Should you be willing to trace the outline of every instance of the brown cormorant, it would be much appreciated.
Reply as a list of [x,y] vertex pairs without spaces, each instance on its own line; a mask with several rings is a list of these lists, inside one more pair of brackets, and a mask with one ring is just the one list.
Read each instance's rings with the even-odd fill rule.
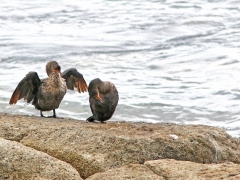
[[63,98],[66,93],[67,89],[73,90],[75,86],[79,93],[87,91],[87,85],[83,77],[83,75],[78,72],[75,68],[71,68],[61,73],[61,68],[56,61],[49,61],[46,66],[46,71],[49,77],[44,79],[40,79],[37,72],[30,72],[20,81],[12,95],[9,104],[16,104],[18,100],[24,98],[28,103],[32,103],[36,109],[40,110],[40,115],[43,117],[42,111],[48,111],[53,110],[53,115],[52,117],[56,118],[55,108],[57,109]]

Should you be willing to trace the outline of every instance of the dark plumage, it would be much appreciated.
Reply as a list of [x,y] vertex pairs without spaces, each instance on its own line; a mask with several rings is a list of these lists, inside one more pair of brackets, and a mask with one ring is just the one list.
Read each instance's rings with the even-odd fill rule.
[[93,114],[93,115],[88,118],[87,121],[92,122],[96,120],[103,122],[109,120],[112,116],[118,103],[119,98],[117,89],[116,88],[114,84],[108,81],[103,82],[98,78],[91,81],[88,88],[89,96],[90,107]]
[[60,72],[61,68],[56,61],[52,61],[46,64],[46,71],[49,77],[44,79],[40,79],[37,72],[30,72],[20,81],[12,95],[9,104],[16,104],[18,100],[24,98],[28,103],[32,103],[36,109],[40,110],[40,115],[43,116],[42,111],[48,111],[53,110],[53,116],[51,117],[56,117],[55,109],[57,109],[67,91],[67,88],[73,90],[75,86],[78,90],[78,92],[83,92],[87,91],[87,85],[82,75],[76,69],[72,68],[67,70],[62,73]]

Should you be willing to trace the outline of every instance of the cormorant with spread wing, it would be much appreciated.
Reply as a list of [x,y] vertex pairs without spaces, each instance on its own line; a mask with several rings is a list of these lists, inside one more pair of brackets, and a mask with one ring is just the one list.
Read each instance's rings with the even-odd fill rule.
[[61,68],[56,61],[49,61],[46,66],[46,71],[49,77],[44,79],[40,79],[37,72],[30,72],[20,81],[12,95],[9,104],[16,104],[18,100],[24,98],[28,103],[32,103],[36,109],[40,110],[40,115],[43,117],[42,111],[48,111],[53,110],[53,116],[52,117],[56,118],[56,114],[55,109],[57,109],[63,98],[66,93],[67,89],[74,90],[75,86],[80,94],[82,92],[87,92],[87,85],[84,79],[82,74],[78,72],[75,68],[71,68],[61,73]]

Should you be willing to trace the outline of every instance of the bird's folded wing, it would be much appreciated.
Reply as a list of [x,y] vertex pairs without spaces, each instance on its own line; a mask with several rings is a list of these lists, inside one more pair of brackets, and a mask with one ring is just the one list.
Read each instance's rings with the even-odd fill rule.
[[71,90],[74,90],[74,87],[76,87],[79,93],[83,92],[87,92],[87,88],[88,88],[85,80],[82,74],[78,72],[75,68],[71,68],[66,70],[62,73],[62,76],[66,81],[67,88]]
[[38,74],[35,72],[29,72],[19,83],[16,88],[11,97],[9,104],[16,104],[18,100],[19,100],[23,98],[25,99],[23,100],[27,100],[27,103],[30,103],[33,99],[35,95],[36,95],[39,88],[41,84],[41,80],[39,78]]

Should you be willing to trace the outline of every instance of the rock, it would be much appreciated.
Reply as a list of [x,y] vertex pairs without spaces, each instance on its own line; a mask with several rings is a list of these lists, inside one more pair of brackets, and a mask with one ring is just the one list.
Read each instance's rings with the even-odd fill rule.
[[240,163],[240,157],[239,142],[230,136],[220,128],[200,125],[180,125],[164,123],[159,124],[124,122],[107,122],[106,124],[96,123],[86,123],[82,121],[67,119],[52,119],[26,116],[6,115],[0,115],[0,136],[6,139],[18,141],[25,145],[46,153],[70,164],[78,171],[82,178],[86,178],[96,173],[131,164],[142,164],[146,161],[161,159],[172,159],[202,163],[217,163],[230,161],[236,163]]
[[109,170],[102,173],[96,173],[85,180],[130,180],[128,179],[135,180],[166,180],[164,179],[171,180],[205,180],[209,179],[214,180],[218,180],[222,179],[227,180],[240,180],[240,165],[229,162],[228,163],[214,164],[203,164],[187,161],[179,161],[171,159],[166,159],[162,160],[149,161],[145,162],[144,165],[137,164],[133,164]]
[[37,151],[31,148],[25,146],[17,142],[7,140],[0,138],[0,179],[9,179],[20,180],[24,179],[33,180],[41,180],[45,179],[52,180],[59,180],[63,179],[74,180],[81,180],[78,172],[70,165],[57,159],[50,156],[45,153]]
[[122,167],[109,170],[102,173],[97,173],[93,175],[86,179],[87,180],[128,180],[165,180],[165,178],[156,174],[150,169],[146,166],[138,164],[129,164],[131,165],[124,166]]
[[187,161],[178,161],[170,159],[164,159],[166,160],[162,160],[148,161],[143,164],[145,165],[151,169],[154,173],[165,178],[165,179],[172,180],[207,180],[205,179],[218,180],[222,179],[227,180],[239,180],[240,178],[240,166],[239,164],[235,164],[231,162],[218,164],[203,164]]

